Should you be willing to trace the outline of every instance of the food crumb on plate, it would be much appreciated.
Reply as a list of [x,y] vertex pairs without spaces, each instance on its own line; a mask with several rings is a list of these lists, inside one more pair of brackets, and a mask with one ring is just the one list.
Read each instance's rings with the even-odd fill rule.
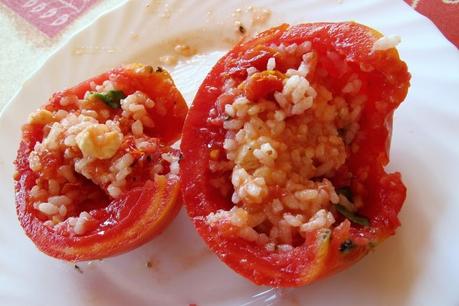
[[81,275],[83,272],[83,271],[80,267],[79,265],[75,264],[74,263],[74,267],[75,271],[79,272]]

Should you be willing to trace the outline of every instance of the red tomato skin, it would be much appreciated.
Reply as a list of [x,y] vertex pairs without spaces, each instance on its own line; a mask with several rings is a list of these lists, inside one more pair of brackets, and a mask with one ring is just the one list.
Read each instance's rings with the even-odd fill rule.
[[[16,201],[16,209],[19,221],[27,236],[34,242],[38,249],[50,256],[69,261],[77,261],[99,259],[123,253],[141,245],[158,235],[169,225],[178,213],[181,207],[179,179],[159,176],[154,180],[147,180],[142,187],[135,187],[119,198],[111,202],[103,211],[99,210],[95,213],[114,220],[114,225],[105,227],[81,236],[68,237],[60,234],[44,225],[31,205],[28,200],[28,195],[35,182],[37,176],[29,167],[28,158],[36,142],[41,141],[43,137],[42,126],[28,124],[23,127],[23,136],[15,163],[16,167],[15,181]],[[142,67],[139,63],[126,66],[119,67],[83,82],[76,86],[61,92],[55,93],[51,98],[45,108],[49,110],[55,110],[63,108],[59,103],[61,98],[71,93],[82,99],[85,93],[90,90],[92,81],[98,84],[109,79],[113,82],[128,95],[138,90],[142,91],[157,103],[162,103],[169,112],[165,115],[152,114],[158,121],[152,134],[159,138],[165,144],[174,143],[180,136],[182,127],[188,108],[183,98],[176,88],[167,72],[163,71],[142,74],[134,73],[134,69]]]
[[[198,232],[214,253],[232,269],[256,284],[283,287],[301,286],[342,270],[358,261],[379,243],[394,233],[400,223],[397,216],[406,197],[406,190],[399,173],[386,174],[384,167],[388,162],[393,112],[404,99],[407,93],[410,77],[405,63],[399,59],[398,52],[394,49],[372,52],[372,46],[382,35],[371,28],[352,22],[340,23],[313,23],[290,26],[285,24],[262,33],[252,40],[238,44],[215,65],[202,84],[191,107],[184,126],[181,148],[183,156],[181,167],[182,192],[187,211]],[[222,144],[225,130],[207,123],[207,118],[210,110],[221,93],[224,75],[243,80],[247,77],[246,69],[250,67],[265,67],[270,56],[261,45],[268,46],[272,43],[301,43],[306,40],[311,41],[314,50],[320,53],[331,47],[351,64],[375,68],[368,75],[369,81],[365,90],[368,96],[360,124],[366,136],[359,141],[360,150],[349,157],[345,165],[332,181],[341,186],[349,183],[362,197],[365,204],[360,213],[370,220],[370,227],[362,227],[346,221],[333,229],[328,238],[320,239],[320,235],[308,237],[304,244],[287,253],[268,252],[265,248],[236,237],[226,237],[203,221],[208,214],[219,209],[229,209],[233,204],[209,186],[208,181],[211,175],[208,169],[210,143]],[[351,181],[344,174],[348,172],[359,173],[364,170],[368,171],[368,179],[355,178]],[[243,52],[252,48],[260,51],[256,56],[251,57]],[[343,242],[352,241],[352,248],[343,251]],[[342,88],[337,81],[331,85]]]

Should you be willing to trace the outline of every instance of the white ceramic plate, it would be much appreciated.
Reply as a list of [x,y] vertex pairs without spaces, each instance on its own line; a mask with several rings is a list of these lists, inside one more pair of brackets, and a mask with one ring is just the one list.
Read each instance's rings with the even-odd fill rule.
[[[401,0],[358,1],[344,0],[252,1],[254,2],[197,0],[168,2],[154,1],[130,1],[103,16],[73,38],[47,61],[44,66],[31,77],[3,112],[0,121],[1,150],[0,155],[0,305],[92,305],[96,306],[137,305],[261,305],[459,305],[459,243],[458,239],[459,197],[457,190],[459,167],[459,72],[459,53],[427,19],[417,14]],[[20,135],[20,127],[30,112],[46,101],[52,92],[65,88],[116,65],[137,61],[154,64],[158,63],[158,58],[178,42],[186,42],[196,46],[201,55],[172,69],[172,74],[189,103],[203,77],[234,38],[234,20],[241,18],[249,29],[250,4],[255,5],[255,9],[268,8],[274,12],[269,22],[261,27],[287,22],[354,20],[372,26],[386,34],[397,34],[403,36],[399,49],[413,76],[411,89],[407,99],[395,116],[390,169],[400,170],[408,187],[408,197],[400,216],[402,225],[396,236],[383,243],[376,251],[345,272],[302,288],[283,290],[255,286],[233,272],[208,252],[183,211],[163,235],[135,251],[99,262],[79,264],[83,274],[76,271],[73,265],[50,258],[40,253],[23,233],[16,219],[12,178],[13,162]],[[152,268],[145,267],[149,260]]]

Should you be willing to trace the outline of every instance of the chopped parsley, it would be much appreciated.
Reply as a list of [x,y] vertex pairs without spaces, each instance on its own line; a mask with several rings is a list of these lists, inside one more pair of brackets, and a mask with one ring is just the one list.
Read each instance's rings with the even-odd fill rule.
[[89,97],[89,98],[94,97],[100,100],[106,104],[110,107],[115,109],[116,108],[120,108],[120,100],[126,98],[126,96],[122,91],[114,90],[109,90],[109,91],[102,93],[91,93]]
[[341,187],[336,190],[337,193],[342,195],[346,197],[350,202],[353,202],[353,193],[350,187]]
[[350,211],[345,207],[343,205],[337,204],[336,203],[335,207],[338,212],[346,218],[350,220],[351,222],[364,226],[368,226],[369,224],[369,220],[365,217],[359,215],[355,213]]

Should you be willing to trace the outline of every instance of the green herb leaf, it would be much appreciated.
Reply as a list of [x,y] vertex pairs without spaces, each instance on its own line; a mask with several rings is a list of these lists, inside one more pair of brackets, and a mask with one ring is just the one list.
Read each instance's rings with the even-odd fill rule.
[[358,215],[355,213],[350,211],[345,207],[343,205],[337,204],[336,203],[335,207],[338,212],[346,218],[350,220],[351,222],[364,226],[368,226],[369,224],[369,220],[365,217]]
[[120,108],[120,100],[126,98],[126,95],[121,91],[113,90],[111,90],[104,93],[93,93],[89,96],[97,98],[102,101],[110,107],[113,108]]
[[336,190],[337,193],[342,195],[346,197],[350,202],[353,202],[353,193],[350,187],[345,186],[337,189]]

